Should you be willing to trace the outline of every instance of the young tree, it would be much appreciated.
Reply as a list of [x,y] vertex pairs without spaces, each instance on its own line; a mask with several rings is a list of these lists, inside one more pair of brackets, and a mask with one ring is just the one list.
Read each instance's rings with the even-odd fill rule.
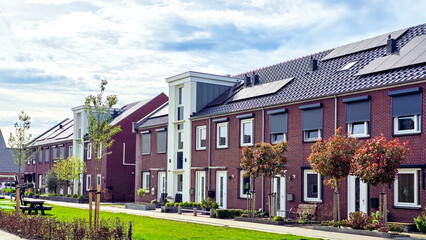
[[86,172],[86,167],[84,161],[77,156],[73,155],[72,157],[68,158],[65,159],[61,158],[57,161],[52,169],[55,173],[59,182],[63,187],[65,183],[70,184],[70,188],[73,189],[72,185],[74,181],[79,181],[82,173]]
[[96,153],[96,173],[99,174],[99,164],[102,159],[105,155],[109,154],[107,150],[112,146],[114,141],[112,138],[115,134],[121,132],[121,126],[114,126],[110,124],[111,116],[111,108],[118,102],[116,95],[108,95],[104,101],[103,96],[108,81],[102,79],[100,86],[100,92],[96,96],[92,95],[87,96],[85,102],[85,110],[88,115],[88,136],[94,152]]
[[47,187],[49,193],[54,193],[56,192],[58,180],[56,175],[54,171],[52,169],[48,171],[44,179],[46,189]]
[[333,215],[334,221],[340,221],[340,208],[339,187],[340,181],[346,178],[349,174],[354,154],[357,148],[357,141],[353,138],[349,138],[343,131],[342,127],[337,129],[335,134],[326,141],[319,139],[312,147],[312,153],[309,155],[308,160],[313,170],[323,176],[330,179],[324,180],[324,183],[334,189]]
[[393,183],[398,172],[397,170],[401,163],[407,159],[410,151],[407,141],[401,144],[397,138],[393,140],[389,141],[382,135],[382,136],[371,139],[367,141],[356,151],[352,165],[351,174],[358,177],[363,181],[372,186],[376,186],[379,184],[383,184],[383,191],[381,194],[380,211],[383,209],[383,224],[387,225],[386,185]]
[[31,118],[24,111],[20,111],[22,112],[18,116],[18,122],[14,123],[15,133],[11,133],[8,141],[11,151],[13,157],[15,162],[18,167],[18,185],[20,180],[21,174],[21,170],[25,169],[28,161],[30,161],[35,153],[30,148],[25,147],[30,141],[32,135],[28,133],[31,125]]

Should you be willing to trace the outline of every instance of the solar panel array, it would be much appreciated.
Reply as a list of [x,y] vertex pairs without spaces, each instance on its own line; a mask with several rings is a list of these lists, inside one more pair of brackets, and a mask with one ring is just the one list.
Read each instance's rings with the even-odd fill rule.
[[230,101],[236,101],[265,95],[272,94],[276,93],[278,91],[294,79],[295,78],[288,78],[281,80],[262,84],[244,88],[242,89],[230,98]]
[[389,33],[370,38],[345,45],[336,48],[323,58],[322,57],[322,61],[323,61],[343,56],[367,50],[386,45],[388,37],[390,34],[392,38],[397,39],[402,35],[409,29],[407,28],[403,29]]
[[399,54],[395,54],[377,58],[372,61],[358,72],[355,76],[362,75],[394,69],[414,65],[424,63],[426,62],[426,35],[422,35],[414,38],[401,48]]

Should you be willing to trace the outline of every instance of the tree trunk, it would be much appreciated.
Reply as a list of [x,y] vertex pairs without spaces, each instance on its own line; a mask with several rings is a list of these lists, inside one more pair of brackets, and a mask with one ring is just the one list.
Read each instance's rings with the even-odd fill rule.
[[336,221],[340,221],[340,200],[338,186],[338,182],[335,178],[334,181],[335,181],[334,190],[333,207],[333,220]]
[[386,184],[383,184],[383,194],[382,192],[383,196],[382,200],[383,202],[383,225],[386,226],[387,226],[387,199],[386,188]]

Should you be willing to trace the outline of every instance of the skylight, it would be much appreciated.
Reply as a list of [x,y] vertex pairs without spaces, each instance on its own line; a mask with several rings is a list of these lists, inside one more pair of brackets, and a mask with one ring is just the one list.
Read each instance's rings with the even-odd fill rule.
[[356,61],[351,62],[347,63],[344,67],[339,70],[339,71],[343,71],[348,70],[358,62]]

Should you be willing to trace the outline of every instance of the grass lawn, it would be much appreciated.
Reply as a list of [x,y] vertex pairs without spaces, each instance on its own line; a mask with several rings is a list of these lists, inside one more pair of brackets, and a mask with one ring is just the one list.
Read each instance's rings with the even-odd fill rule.
[[[169,220],[159,219],[149,217],[137,216],[128,214],[120,213],[100,212],[100,218],[114,218],[118,217],[124,222],[132,221],[133,225],[133,235],[134,239],[242,239],[281,239],[300,240],[304,239],[309,240],[314,238],[301,237],[288,234],[284,235],[261,232],[242,229],[204,225]],[[76,217],[88,218],[88,210],[51,205],[54,207],[46,216],[55,216],[60,219],[64,219]],[[11,206],[9,205],[5,205],[5,202],[0,202],[0,206]]]

